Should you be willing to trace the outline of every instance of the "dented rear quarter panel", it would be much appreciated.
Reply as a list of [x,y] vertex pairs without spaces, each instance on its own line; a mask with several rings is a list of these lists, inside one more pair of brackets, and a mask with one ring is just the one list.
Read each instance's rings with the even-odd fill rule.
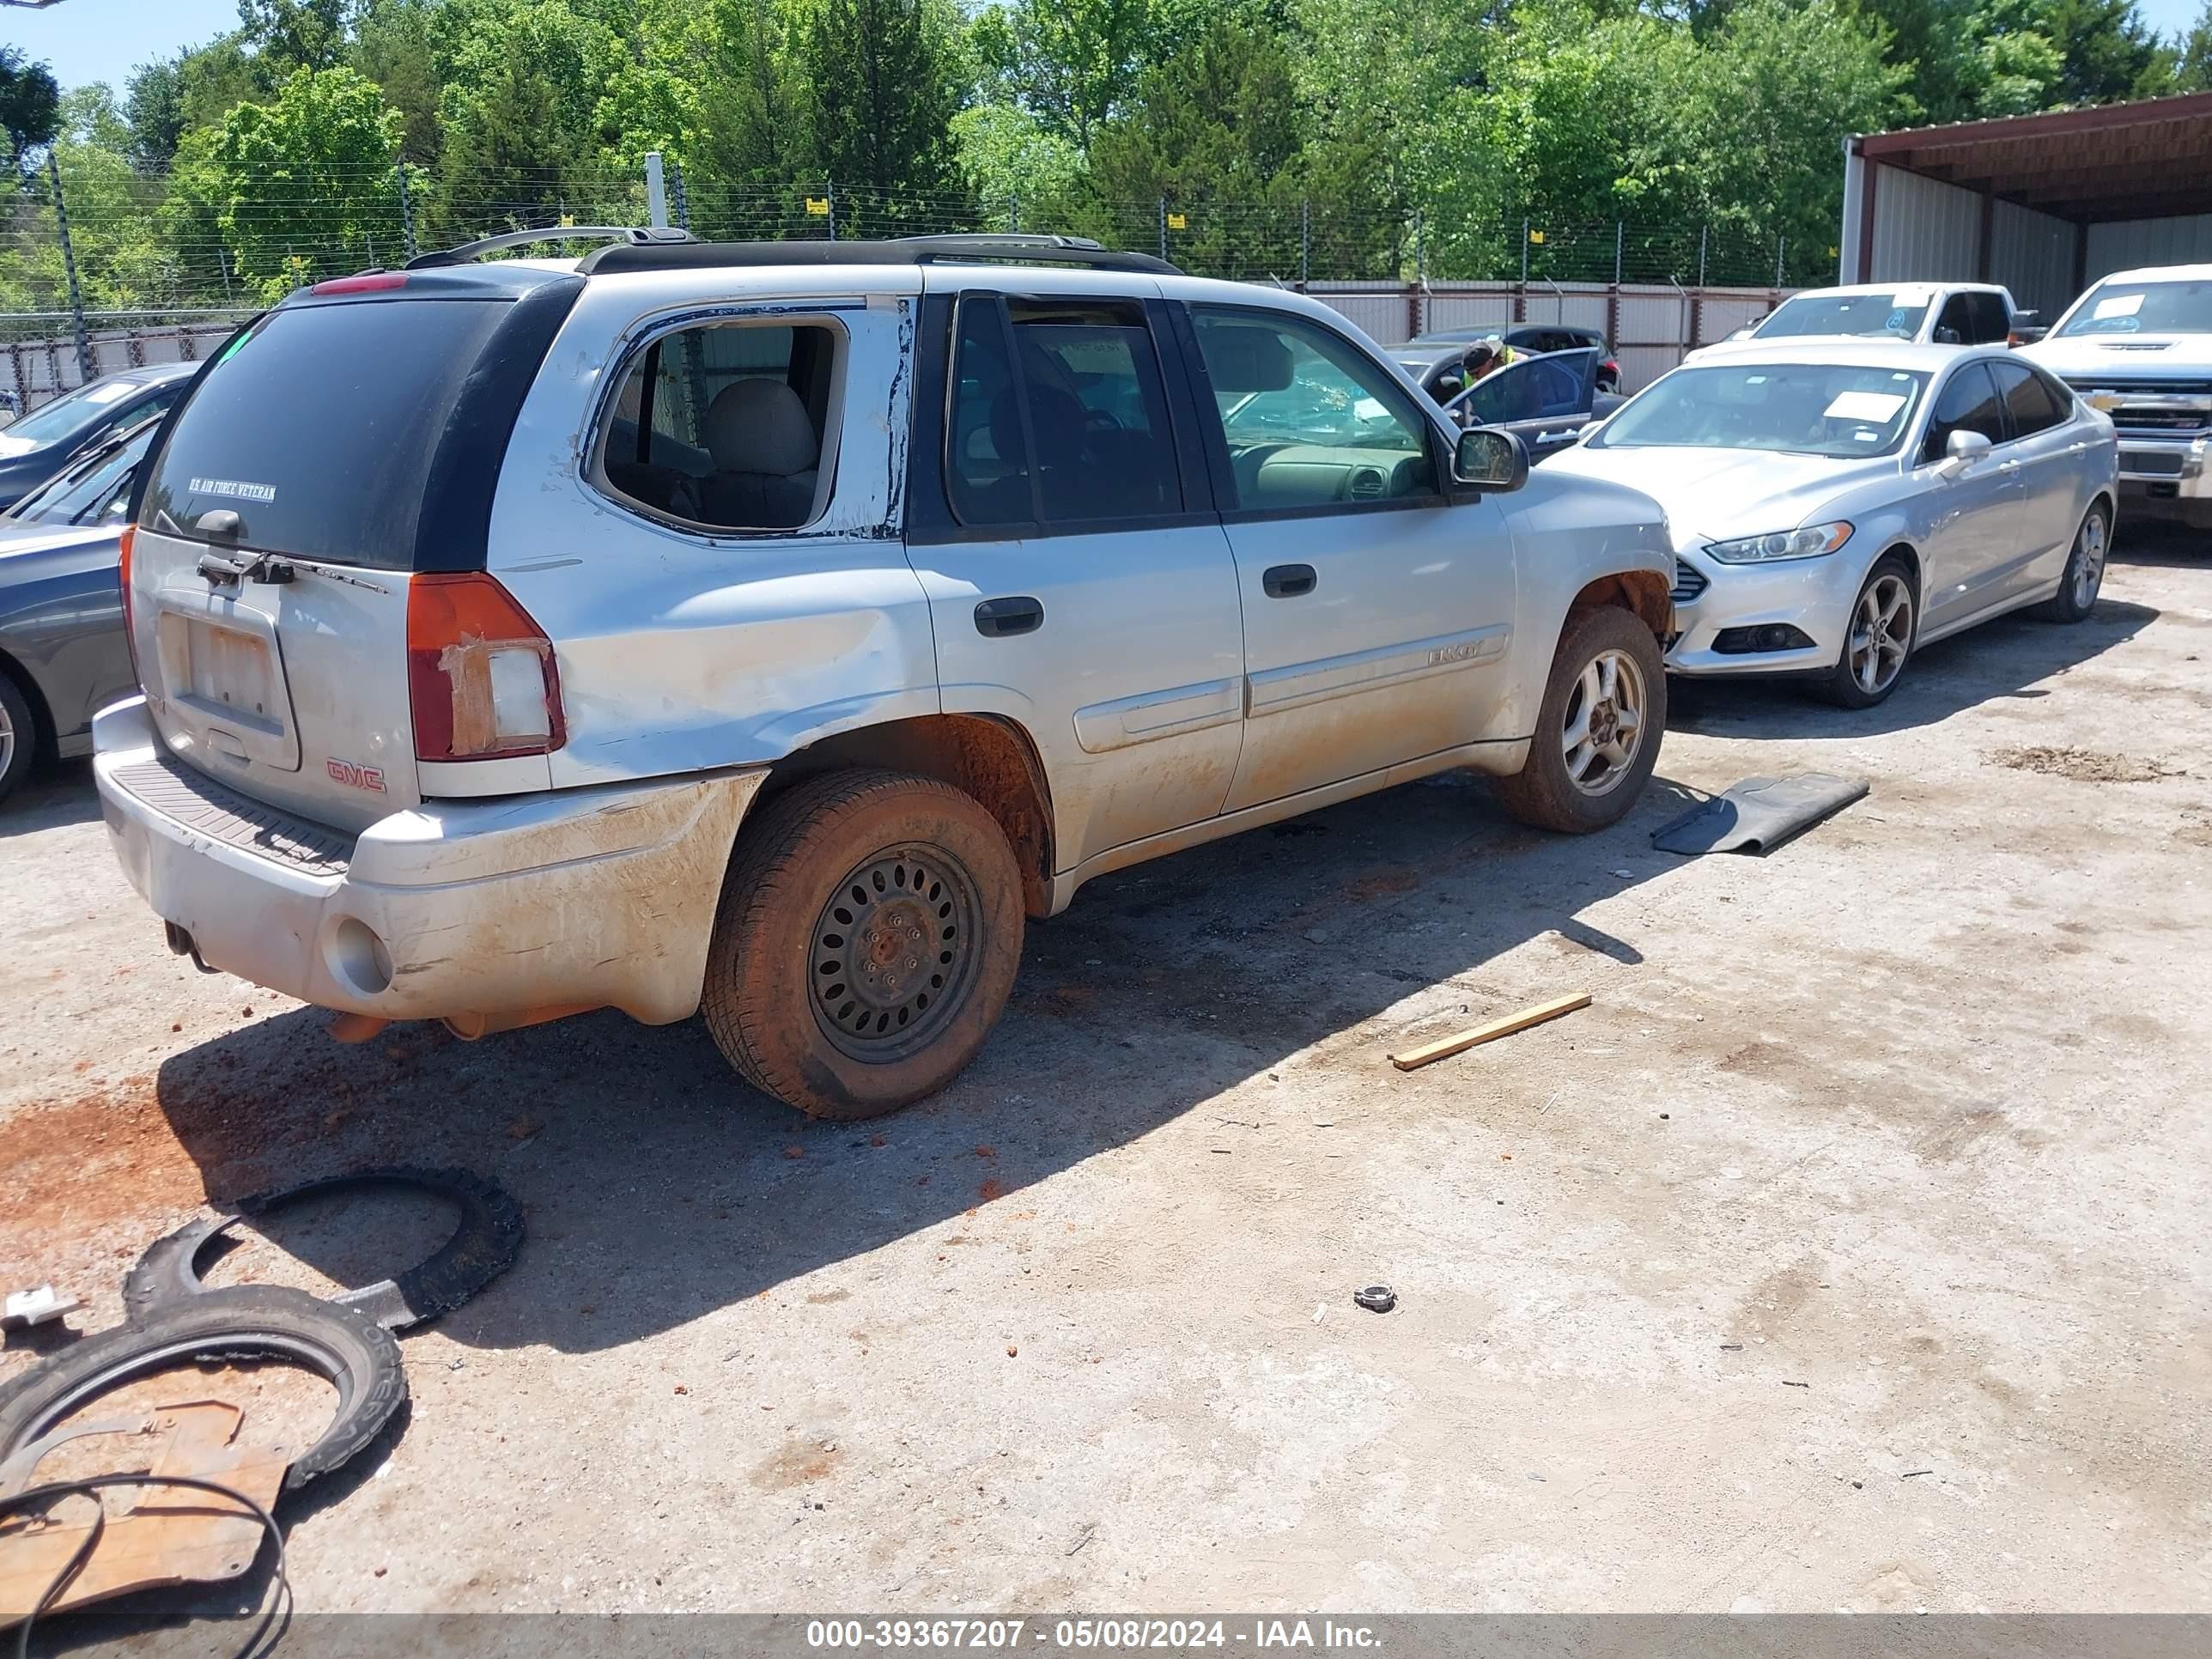
[[[899,539],[909,425],[911,345],[920,273],[878,266],[860,269],[677,270],[591,285],[567,320],[517,421],[495,504],[488,566],[556,641],[568,738],[550,759],[555,787],[768,763],[839,731],[939,711],[937,670],[927,600]],[[587,481],[590,443],[617,377],[635,346],[672,327],[750,319],[770,322],[824,319],[847,333],[842,400],[832,409],[836,476],[823,517],[805,530],[781,534],[719,536],[683,529],[619,504]]]

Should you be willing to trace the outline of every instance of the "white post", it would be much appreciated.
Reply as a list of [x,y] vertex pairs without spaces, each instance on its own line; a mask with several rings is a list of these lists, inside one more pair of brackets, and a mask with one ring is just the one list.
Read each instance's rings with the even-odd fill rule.
[[656,228],[666,228],[669,223],[664,178],[663,158],[658,150],[647,153],[644,159],[648,218],[650,225]]

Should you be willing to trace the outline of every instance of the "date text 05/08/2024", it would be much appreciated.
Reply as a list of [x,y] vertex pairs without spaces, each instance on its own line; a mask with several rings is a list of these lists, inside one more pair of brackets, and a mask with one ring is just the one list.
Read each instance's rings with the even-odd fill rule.
[[1047,1653],[1091,1651],[1194,1651],[1205,1650],[1374,1650],[1381,1644],[1372,1626],[1324,1620],[1288,1619],[1014,1618],[976,1619],[947,1617],[913,1620],[853,1618],[810,1620],[805,1632],[808,1648],[823,1650],[1042,1650]]

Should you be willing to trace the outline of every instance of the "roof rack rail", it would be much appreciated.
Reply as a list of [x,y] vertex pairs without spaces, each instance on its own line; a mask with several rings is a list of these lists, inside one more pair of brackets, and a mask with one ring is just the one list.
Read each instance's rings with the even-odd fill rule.
[[1149,254],[1111,250],[1087,238],[1029,234],[951,234],[870,240],[797,240],[779,241],[686,242],[614,242],[584,257],[577,268],[586,274],[724,266],[931,264],[944,263],[1036,265],[1173,275],[1182,274],[1178,267]]
[[568,225],[508,232],[475,240],[451,248],[426,252],[407,261],[404,269],[422,269],[467,264],[489,252],[546,242],[568,240],[602,240],[617,246],[647,246],[696,244],[698,240],[687,230],[666,227],[572,226]]

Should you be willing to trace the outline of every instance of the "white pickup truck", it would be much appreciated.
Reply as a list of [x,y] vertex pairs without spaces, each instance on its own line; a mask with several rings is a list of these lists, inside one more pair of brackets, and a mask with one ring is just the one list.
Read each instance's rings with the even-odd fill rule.
[[1791,296],[1764,319],[1718,343],[1692,352],[1686,361],[1699,361],[1742,347],[1819,341],[1885,340],[1915,343],[1964,345],[2019,343],[2021,328],[2032,325],[2035,313],[2020,312],[2008,288],[1986,283],[1905,282],[1808,289]]
[[2109,415],[2118,432],[2122,514],[2176,520],[2195,531],[2212,527],[2212,478],[2206,471],[2208,440],[2212,440],[2212,264],[2135,270],[2106,276],[2078,299],[2044,339],[2023,353],[2069,383],[2090,406]]

